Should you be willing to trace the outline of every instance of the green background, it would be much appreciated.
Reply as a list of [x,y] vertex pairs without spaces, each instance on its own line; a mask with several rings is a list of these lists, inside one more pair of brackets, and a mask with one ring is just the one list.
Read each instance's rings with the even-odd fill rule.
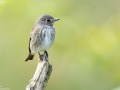
[[36,68],[38,60],[38,55],[36,54],[33,61],[24,62],[28,54],[28,44],[30,33],[34,25],[37,18],[43,14],[49,14],[57,18],[60,18],[60,21],[56,22],[54,26],[55,26],[56,30],[56,35],[55,40],[52,46],[48,51],[49,55],[49,61],[53,66],[53,70],[47,86],[45,90],[120,90],[119,85],[120,87],[120,0],[58,0],[60,1],[54,0],[0,0],[0,86],[10,88],[10,90],[24,90],[28,84],[30,79],[32,78]]

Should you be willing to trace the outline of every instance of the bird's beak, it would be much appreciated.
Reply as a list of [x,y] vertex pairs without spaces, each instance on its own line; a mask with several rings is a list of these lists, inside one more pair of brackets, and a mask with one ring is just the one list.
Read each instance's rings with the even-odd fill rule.
[[56,21],[61,20],[58,18],[53,19]]

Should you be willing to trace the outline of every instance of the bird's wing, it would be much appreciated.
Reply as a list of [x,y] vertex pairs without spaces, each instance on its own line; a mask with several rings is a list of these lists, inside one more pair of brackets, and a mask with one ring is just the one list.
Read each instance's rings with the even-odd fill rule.
[[29,51],[31,54],[30,44],[34,44],[37,45],[37,42],[39,38],[39,43],[41,43],[41,39],[40,36],[41,38],[41,33],[40,32],[42,28],[39,26],[35,26],[37,27],[34,27],[30,35],[29,44]]
[[30,36],[29,43],[29,53],[31,53],[30,44],[31,38]]

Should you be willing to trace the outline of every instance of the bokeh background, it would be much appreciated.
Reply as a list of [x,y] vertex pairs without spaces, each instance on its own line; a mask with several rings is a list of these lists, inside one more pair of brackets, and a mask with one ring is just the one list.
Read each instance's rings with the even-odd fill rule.
[[53,16],[62,19],[55,23],[56,33],[56,37],[52,47],[48,50],[50,63],[53,65],[53,70],[47,86],[45,90],[120,90],[120,31],[120,0],[58,0],[0,0],[0,86],[4,88],[10,88],[10,90],[24,90],[28,84],[30,79],[32,78],[36,68],[38,60],[38,56],[37,53],[33,61],[24,62],[28,54],[28,44],[30,33],[34,25],[37,18],[43,14],[49,14]]

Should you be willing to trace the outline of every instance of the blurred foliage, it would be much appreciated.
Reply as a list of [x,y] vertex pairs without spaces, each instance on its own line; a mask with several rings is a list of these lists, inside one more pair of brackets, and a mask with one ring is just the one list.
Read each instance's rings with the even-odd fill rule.
[[53,67],[53,71],[49,80],[46,90],[111,90],[118,89],[120,85],[120,0],[58,0],[60,1],[54,0],[0,0],[0,59],[0,86],[10,88],[10,90],[24,90],[29,81],[32,77],[35,71],[37,63],[38,56],[37,53],[33,61],[28,61],[26,64],[24,61],[28,54],[28,48],[29,34],[31,31],[37,18],[43,14],[49,14],[57,18],[60,18],[61,20],[55,23],[56,33],[56,37],[52,47],[48,50],[49,54],[49,60]]

